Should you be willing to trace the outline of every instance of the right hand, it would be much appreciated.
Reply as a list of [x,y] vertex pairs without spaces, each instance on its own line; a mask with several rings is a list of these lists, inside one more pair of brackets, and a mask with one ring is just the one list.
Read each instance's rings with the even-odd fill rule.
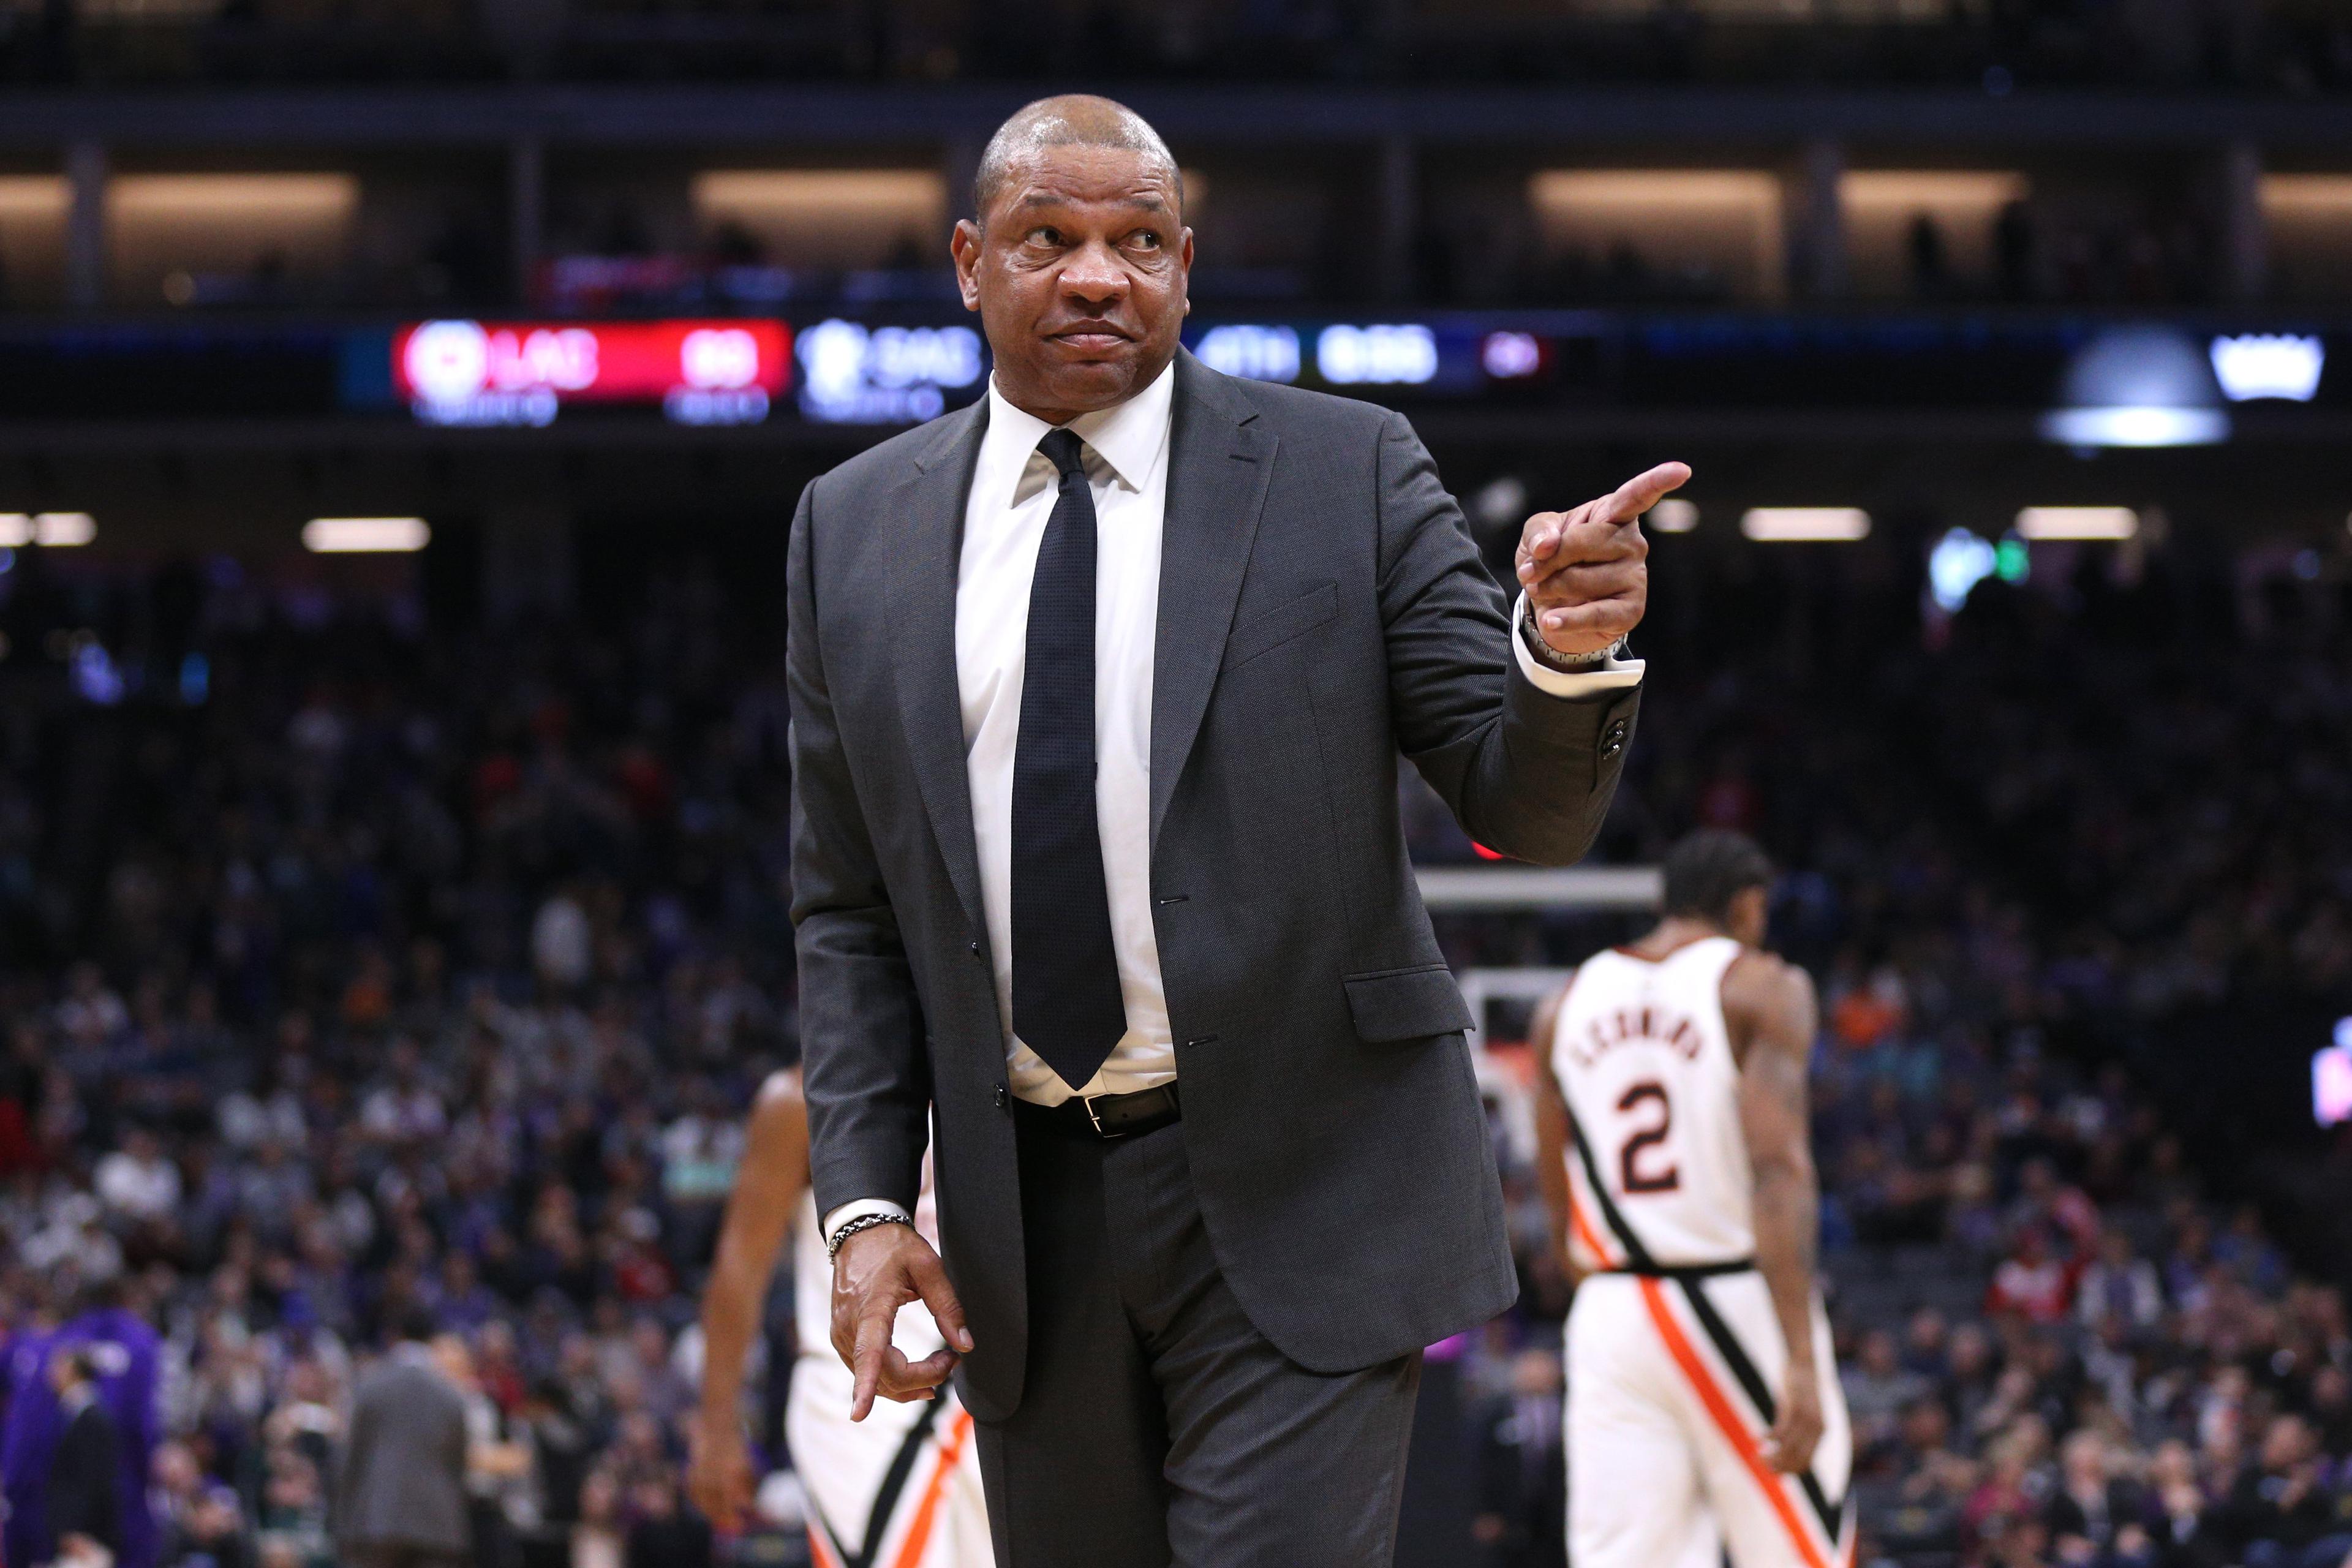
[[717,1420],[705,1414],[697,1418],[690,1432],[688,1489],[692,1500],[712,1525],[723,1531],[734,1526],[752,1508],[754,1479],[748,1448],[737,1421],[730,1415]]
[[1810,1364],[1791,1363],[1785,1376],[1775,1422],[1761,1445],[1767,1463],[1778,1473],[1795,1474],[1808,1468],[1824,1428],[1817,1370]]
[[[909,1224],[887,1224],[860,1231],[844,1243],[835,1261],[830,1333],[834,1348],[855,1375],[852,1421],[865,1420],[877,1394],[901,1403],[932,1398],[973,1343],[960,1305],[935,1251]],[[890,1341],[898,1309],[918,1299],[925,1302],[947,1345],[921,1361],[909,1363]]]

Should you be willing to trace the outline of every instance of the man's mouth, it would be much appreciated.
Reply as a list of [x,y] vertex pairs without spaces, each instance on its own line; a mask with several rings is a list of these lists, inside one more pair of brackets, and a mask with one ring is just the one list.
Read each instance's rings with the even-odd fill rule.
[[1059,330],[1049,334],[1054,340],[1080,352],[1097,353],[1110,352],[1131,341],[1129,334],[1106,323],[1086,323]]

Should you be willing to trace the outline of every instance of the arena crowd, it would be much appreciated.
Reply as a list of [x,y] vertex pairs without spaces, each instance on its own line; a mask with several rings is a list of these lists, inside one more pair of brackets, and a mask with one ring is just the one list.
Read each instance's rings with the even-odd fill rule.
[[[32,1561],[25,1500],[45,1487],[46,1352],[95,1311],[151,1330],[152,1368],[96,1368],[152,1391],[121,1436],[143,1468],[152,1542],[126,1539],[128,1568],[283,1568],[334,1563],[335,1482],[355,1371],[420,1312],[471,1409],[470,1501],[478,1562],[602,1568],[794,1559],[789,1475],[767,1489],[773,1532],[730,1540],[693,1517],[679,1483],[698,1351],[692,1312],[755,1085],[797,1055],[787,908],[785,718],[772,617],[734,603],[708,570],[656,574],[634,614],[452,629],[407,597],[268,580],[222,562],[144,578],[58,578],[26,557],[0,580],[0,910],[7,1042],[0,1089],[0,1308],[9,1337],[8,1561]],[[1829,1280],[1858,1437],[1864,1560],[1926,1565],[2337,1568],[2352,1556],[2352,1329],[2327,1257],[2291,1254],[2240,1184],[2220,1181],[2118,1043],[2184,1009],[2266,989],[2324,995],[2352,973],[2340,809],[2345,792],[2346,616],[2320,584],[2248,593],[2226,658],[2164,631],[2187,584],[2156,558],[2135,578],[2096,561],[2059,592],[1993,593],[1946,626],[1900,580],[1743,620],[1698,564],[1645,635],[1654,681],[1610,850],[1634,859],[1698,821],[1751,828],[1788,866],[1775,931],[1822,982],[1815,1110]],[[1557,1333],[1567,1294],[1505,1103],[1496,1118],[1528,1285],[1517,1314],[1440,1352],[1415,1460],[1462,1483],[1439,1500],[1496,1567],[1559,1563]],[[1609,935],[1584,922],[1447,919],[1442,931],[1458,963],[1566,962]],[[780,1288],[751,1413],[772,1465],[792,1343]],[[1415,809],[1419,848],[1439,860],[1470,848]]]

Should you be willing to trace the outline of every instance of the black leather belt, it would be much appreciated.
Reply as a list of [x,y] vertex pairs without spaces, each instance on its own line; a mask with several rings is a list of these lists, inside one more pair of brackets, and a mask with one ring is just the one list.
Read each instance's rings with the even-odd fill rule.
[[1177,1087],[1172,1083],[1133,1093],[1073,1098],[1055,1107],[1044,1107],[1026,1100],[1014,1100],[1017,1113],[1041,1126],[1068,1135],[1107,1141],[1139,1136],[1173,1123],[1181,1118]]

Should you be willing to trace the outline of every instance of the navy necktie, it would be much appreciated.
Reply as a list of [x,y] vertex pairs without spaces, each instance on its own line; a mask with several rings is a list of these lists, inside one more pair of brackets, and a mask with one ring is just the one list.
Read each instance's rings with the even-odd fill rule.
[[1097,518],[1077,436],[1056,428],[1038,443],[1059,473],[1059,491],[1037,555],[1029,604],[1020,726],[1013,769],[1011,871],[1013,1025],[1016,1035],[1075,1091],[1091,1079],[1126,1030],[1097,816],[1096,702]]

